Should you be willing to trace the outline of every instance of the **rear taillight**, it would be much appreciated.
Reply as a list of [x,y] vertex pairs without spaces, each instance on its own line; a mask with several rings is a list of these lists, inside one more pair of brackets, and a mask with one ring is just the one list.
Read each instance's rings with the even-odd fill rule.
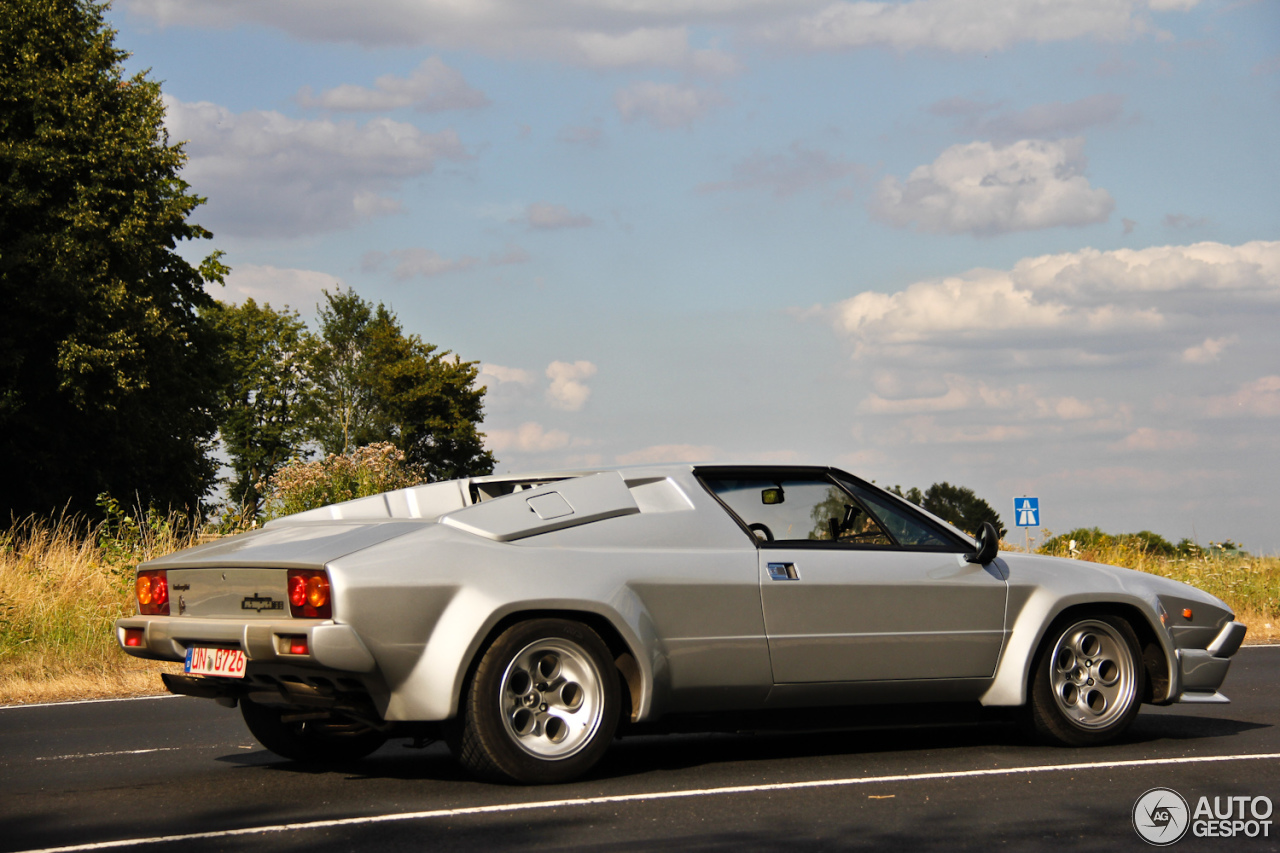
[[135,592],[140,614],[145,615],[169,615],[169,595],[167,579],[167,574],[165,570],[146,570],[138,572],[135,584]]
[[332,606],[329,581],[326,572],[322,570],[289,570],[287,584],[289,596],[291,615],[296,618],[314,618],[327,619],[332,617]]
[[140,628],[126,628],[124,631],[124,646],[129,647],[140,647],[144,645],[144,631]]

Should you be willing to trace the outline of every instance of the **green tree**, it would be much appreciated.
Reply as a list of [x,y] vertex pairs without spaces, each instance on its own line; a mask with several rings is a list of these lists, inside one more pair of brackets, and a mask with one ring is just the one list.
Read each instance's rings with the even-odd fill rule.
[[350,289],[344,292],[339,288],[333,293],[323,290],[326,302],[318,311],[319,335],[307,334],[304,344],[308,371],[312,384],[303,412],[309,437],[318,443],[325,453],[342,455],[354,448],[372,443],[380,437],[375,424],[375,402],[369,378],[371,370],[366,357],[374,308]]
[[260,306],[251,298],[239,306],[218,303],[206,313],[222,340],[224,375],[218,433],[230,458],[233,475],[227,491],[233,507],[247,518],[255,518],[261,510],[262,487],[284,464],[300,454],[307,435],[298,413],[309,387],[302,347],[305,325],[294,310],[275,311],[268,303]]
[[0,517],[63,508],[93,513],[96,495],[106,491],[132,502],[193,510],[213,481],[215,466],[207,453],[216,424],[216,340],[198,310],[212,303],[202,287],[226,273],[216,252],[195,267],[175,250],[181,241],[212,236],[186,218],[202,202],[177,175],[186,160],[181,145],[168,142],[159,85],[141,73],[126,79],[120,66],[127,54],[113,46],[115,33],[103,23],[105,5],[82,0],[0,0],[0,306],[0,454],[6,469],[0,485]]
[[989,521],[994,525],[1000,537],[1004,537],[1007,531],[998,512],[985,501],[977,497],[973,490],[959,486],[953,486],[946,482],[932,484],[923,494],[919,503],[924,509],[945,520],[960,529],[972,535],[980,530],[982,522]]
[[350,290],[325,294],[327,303],[320,311],[320,333],[309,340],[308,351],[314,385],[307,408],[308,434],[329,454],[344,455],[356,447],[378,442],[391,442],[405,454],[407,462],[431,481],[493,472],[493,455],[484,449],[478,426],[483,420],[484,387],[474,387],[479,374],[475,362],[466,362],[421,340],[417,334],[406,335],[394,313],[380,303],[375,307]]
[[898,484],[886,490],[919,506],[923,504],[923,493],[916,487],[912,487],[905,492],[902,489]]

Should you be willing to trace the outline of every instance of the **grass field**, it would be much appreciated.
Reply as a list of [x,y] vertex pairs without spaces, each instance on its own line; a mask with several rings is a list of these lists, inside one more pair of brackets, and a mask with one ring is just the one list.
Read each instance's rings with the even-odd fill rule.
[[137,611],[132,595],[133,572],[138,562],[194,544],[191,536],[178,533],[175,523],[151,517],[140,525],[123,515],[114,523],[89,530],[69,520],[53,522],[30,520],[0,534],[0,704],[11,704],[136,695],[163,692],[158,673],[178,666],[138,660],[121,653],[114,640],[113,620]]
[[[30,520],[0,534],[0,705],[163,693],[158,673],[181,666],[142,661],[123,654],[116,646],[112,626],[115,618],[136,612],[132,596],[133,571],[138,562],[195,544],[199,534],[181,532],[176,520],[148,517],[137,521],[116,511],[111,522],[90,530],[69,521],[53,522]],[[1235,609],[1238,618],[1249,626],[1248,642],[1279,642],[1280,633],[1280,558],[1202,557],[1194,559],[1164,559],[1121,547],[1095,552],[1087,551],[1071,556],[1124,566],[1184,581],[1222,598]]]

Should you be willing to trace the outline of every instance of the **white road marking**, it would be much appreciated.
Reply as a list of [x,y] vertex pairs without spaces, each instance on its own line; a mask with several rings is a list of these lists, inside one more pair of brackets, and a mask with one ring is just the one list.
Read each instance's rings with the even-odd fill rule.
[[1258,760],[1280,760],[1280,753],[1215,756],[1203,756],[1047,765],[820,780],[696,789],[479,806],[264,826],[177,835],[128,839],[25,851],[21,853],[70,853],[156,844],[294,831],[301,831],[441,818],[671,799],[876,784],[1013,775],[1017,774],[1131,768],[1166,765],[1195,764]]
[[82,754],[72,754],[55,756],[37,757],[35,761],[64,760],[90,758],[124,755],[137,755],[151,753],[170,751],[179,751],[179,748],[149,748],[136,750],[105,752]]

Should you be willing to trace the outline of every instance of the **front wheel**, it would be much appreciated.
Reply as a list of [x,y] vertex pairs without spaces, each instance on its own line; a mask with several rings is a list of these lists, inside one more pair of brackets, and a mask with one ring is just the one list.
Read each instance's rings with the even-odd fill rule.
[[1090,618],[1061,621],[1052,628],[1033,671],[1028,710],[1031,726],[1042,738],[1068,746],[1089,746],[1104,743],[1117,737],[1130,725],[1140,708],[1144,675],[1137,636],[1128,622],[1118,617],[1102,615]]
[[502,633],[484,653],[466,694],[449,744],[463,765],[476,776],[501,781],[538,784],[568,781],[584,773],[600,759],[611,742],[618,722],[620,691],[617,672],[607,646],[592,629],[580,623],[561,619],[537,619],[512,626]]
[[251,733],[268,750],[289,760],[314,764],[338,764],[360,759],[380,748],[386,741],[386,735],[359,723],[336,720],[290,720],[291,715],[303,716],[296,711],[257,703],[244,699],[240,703],[243,718]]

